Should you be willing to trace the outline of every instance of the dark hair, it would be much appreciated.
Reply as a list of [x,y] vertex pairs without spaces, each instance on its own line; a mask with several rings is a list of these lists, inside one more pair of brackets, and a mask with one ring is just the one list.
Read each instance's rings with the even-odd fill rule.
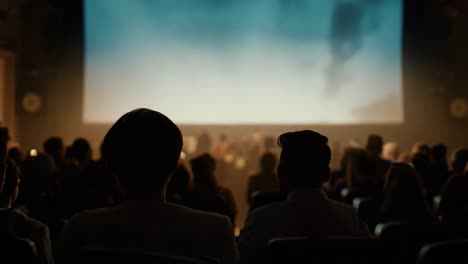
[[381,154],[383,147],[383,139],[380,135],[374,134],[370,134],[372,135],[369,135],[367,140],[366,149],[370,155],[374,156],[378,156]]
[[105,136],[102,146],[102,151],[111,172],[118,177],[125,191],[129,197],[136,197],[151,193],[163,191],[166,186],[170,176],[177,166],[183,143],[181,131],[169,118],[159,112],[144,108],[131,111],[122,116],[111,128]]
[[431,218],[432,216],[424,196],[424,192],[420,178],[415,169],[410,165],[403,163],[393,163],[386,176],[384,191],[384,201],[381,210],[383,214],[391,216],[408,217],[413,219],[406,219],[408,220],[418,220],[415,218]]
[[43,145],[44,151],[45,152],[55,157],[60,155],[61,153],[64,149],[64,145],[63,140],[59,137],[50,137],[45,141]]
[[12,159],[12,160],[16,162],[16,164],[21,164],[22,161],[26,158],[26,154],[21,147],[17,146],[15,147],[13,147],[8,150],[8,157]]
[[71,150],[72,158],[78,161],[83,162],[84,162],[91,158],[91,146],[87,139],[83,138],[79,138],[75,139],[71,146]]
[[295,185],[300,185],[321,186],[324,180],[323,176],[329,177],[329,165],[331,158],[331,151],[328,145],[328,138],[316,132],[308,130],[303,131],[289,132],[281,135],[278,139],[278,145],[282,148],[278,170],[278,174],[280,177],[285,176],[294,178]]
[[205,153],[205,154],[199,156],[192,159],[190,162],[193,174],[193,182],[195,186],[215,190],[217,189],[217,184],[216,179],[214,175],[214,171],[216,166],[216,162],[214,158],[210,155]]

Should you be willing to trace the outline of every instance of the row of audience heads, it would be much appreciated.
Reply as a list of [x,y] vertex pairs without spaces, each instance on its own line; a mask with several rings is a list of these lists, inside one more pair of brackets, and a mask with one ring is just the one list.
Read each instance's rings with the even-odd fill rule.
[[[133,197],[163,191],[172,173],[178,165],[183,143],[181,131],[171,120],[161,113],[147,109],[137,109],[122,116],[111,128],[106,135],[101,148],[102,156],[111,172],[118,177],[128,196]],[[282,149],[277,170],[282,189],[287,192],[293,189],[303,186],[319,186],[328,180],[330,173],[331,150],[328,144],[328,138],[316,132],[308,130],[282,134],[278,139],[278,144]],[[90,162],[92,153],[89,142],[84,139],[77,139],[69,149],[69,156],[79,163]],[[206,154],[192,160],[191,164],[194,174],[207,175],[212,178],[215,167],[215,161],[210,155]],[[44,143],[44,149],[55,159],[66,157],[63,142],[60,138],[51,138]],[[416,157],[430,153],[434,159],[441,159],[446,156],[446,146],[440,145],[431,148],[421,144],[413,157],[414,164],[419,161]],[[370,135],[366,149],[368,154],[380,156],[384,146],[382,138],[376,135]],[[411,181],[411,177],[402,176],[406,174],[415,174],[412,166],[401,164],[393,166],[395,175],[400,175],[401,181]],[[456,158],[452,165],[454,169],[465,168],[468,159],[467,150],[465,149],[457,152]],[[276,157],[272,154],[267,154],[261,158],[261,163],[265,169],[271,170],[276,167]],[[361,151],[354,151],[355,155],[360,155]],[[401,187],[412,185],[407,183]]]

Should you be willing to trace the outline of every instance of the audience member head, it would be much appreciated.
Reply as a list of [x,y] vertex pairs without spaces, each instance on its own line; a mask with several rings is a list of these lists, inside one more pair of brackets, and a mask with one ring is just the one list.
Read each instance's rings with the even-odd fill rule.
[[417,153],[423,153],[429,155],[430,155],[431,149],[427,144],[420,142],[418,142],[414,144],[411,149],[411,156],[415,155]]
[[276,155],[270,152],[265,152],[260,159],[260,163],[261,169],[263,172],[274,172],[276,168],[277,162],[277,160]]
[[383,145],[382,158],[386,160],[392,161],[396,161],[398,158],[400,154],[400,149],[397,143],[395,142],[388,142]]
[[159,195],[159,198],[163,197],[166,186],[171,175],[177,166],[183,143],[181,131],[170,119],[161,113],[148,109],[136,109],[125,114],[114,124],[105,136],[102,147],[103,154],[111,172],[117,176],[129,199],[137,199],[154,198],[155,194]]
[[77,162],[81,165],[88,163],[91,159],[92,155],[92,151],[90,143],[86,139],[82,138],[78,138],[72,143],[71,148],[72,159]]
[[425,199],[424,193],[421,181],[415,169],[410,165],[403,163],[393,163],[386,176],[384,190],[384,202],[382,208],[383,213],[393,215],[402,214],[400,215],[411,217],[430,216],[430,211]]
[[43,143],[44,152],[50,155],[55,159],[60,158],[64,158],[65,154],[65,147],[63,141],[60,137],[50,137]]
[[465,168],[468,164],[468,149],[466,148],[461,148],[463,149],[458,149],[458,150],[454,152],[454,154],[452,162],[452,166],[453,174],[461,174],[463,173]]
[[431,164],[431,160],[429,155],[423,152],[419,152],[419,153],[414,154],[412,158],[411,157],[411,162],[415,169],[419,174],[422,177],[426,177],[429,172]]
[[216,188],[217,185],[216,180],[214,173],[216,166],[216,161],[210,154],[204,154],[197,157],[193,158],[190,162],[193,174],[193,182],[195,187],[200,188]]
[[331,158],[331,151],[328,145],[328,138],[316,132],[308,130],[303,131],[289,132],[281,135],[278,139],[278,145],[282,148],[277,172],[280,180],[280,186],[283,192],[288,193],[297,189],[311,187],[319,187],[328,180],[330,173],[329,165]]
[[43,153],[38,153],[37,156],[32,156],[27,158],[21,165],[22,174],[24,179],[31,180],[35,182],[48,182],[53,176],[54,171],[55,167],[54,161],[51,156]]
[[354,148],[349,154],[348,162],[346,168],[346,178],[348,182],[348,188],[354,191],[361,192],[377,192],[381,191],[381,187],[377,187],[377,182],[375,182],[376,177],[376,167],[375,160],[369,156],[367,151],[363,150],[364,149]]
[[383,140],[381,136],[376,134],[372,134],[368,136],[366,147],[367,152],[373,157],[380,157],[380,156],[382,152],[383,144]]
[[6,160],[7,166],[5,174],[4,186],[2,192],[0,192],[0,207],[5,208],[10,208],[12,203],[17,199],[19,191],[19,185],[20,179],[19,174],[20,170],[14,161],[10,159]]
[[16,164],[20,164],[25,160],[26,156],[26,154],[24,150],[19,146],[17,146],[10,148],[8,151],[8,157],[14,161],[15,161]]

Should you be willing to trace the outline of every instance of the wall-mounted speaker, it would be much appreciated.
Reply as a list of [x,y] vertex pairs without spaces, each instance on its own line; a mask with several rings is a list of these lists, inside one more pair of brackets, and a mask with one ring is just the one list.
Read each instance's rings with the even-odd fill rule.
[[468,99],[460,97],[458,97],[450,100],[449,104],[449,108],[450,114],[453,118],[458,119],[463,119],[468,117]]
[[17,108],[20,114],[35,115],[44,113],[46,109],[46,81],[41,70],[35,68],[22,71],[22,79],[19,80],[19,84],[17,87]]

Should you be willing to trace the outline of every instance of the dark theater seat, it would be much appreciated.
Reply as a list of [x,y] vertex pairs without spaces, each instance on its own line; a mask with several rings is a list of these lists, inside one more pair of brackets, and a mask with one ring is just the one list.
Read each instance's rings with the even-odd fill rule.
[[293,237],[291,238],[283,238],[271,240],[268,246],[265,258],[265,263],[364,263],[393,263],[392,252],[392,246],[383,240],[368,238],[341,238],[315,239],[303,237]]
[[440,263],[449,264],[468,263],[468,240],[458,240],[454,241],[450,241],[440,242],[429,244],[423,247],[420,251],[417,264],[438,264]]
[[216,260],[211,258],[201,258],[185,256],[173,255],[142,251],[94,247],[90,247],[81,250],[79,256],[71,264],[144,264],[215,264],[220,263]]
[[31,263],[36,263],[37,259],[37,254],[35,244],[31,241],[26,239],[14,238],[7,236],[0,236],[0,263],[23,263],[27,264]]
[[397,253],[400,259],[404,259],[406,263],[415,263],[419,252],[424,245],[436,242],[452,240],[464,239],[468,238],[468,228],[465,226],[448,224],[432,223],[408,223],[394,222],[392,223],[386,223],[377,225],[375,232],[377,236],[398,246],[399,250]]

